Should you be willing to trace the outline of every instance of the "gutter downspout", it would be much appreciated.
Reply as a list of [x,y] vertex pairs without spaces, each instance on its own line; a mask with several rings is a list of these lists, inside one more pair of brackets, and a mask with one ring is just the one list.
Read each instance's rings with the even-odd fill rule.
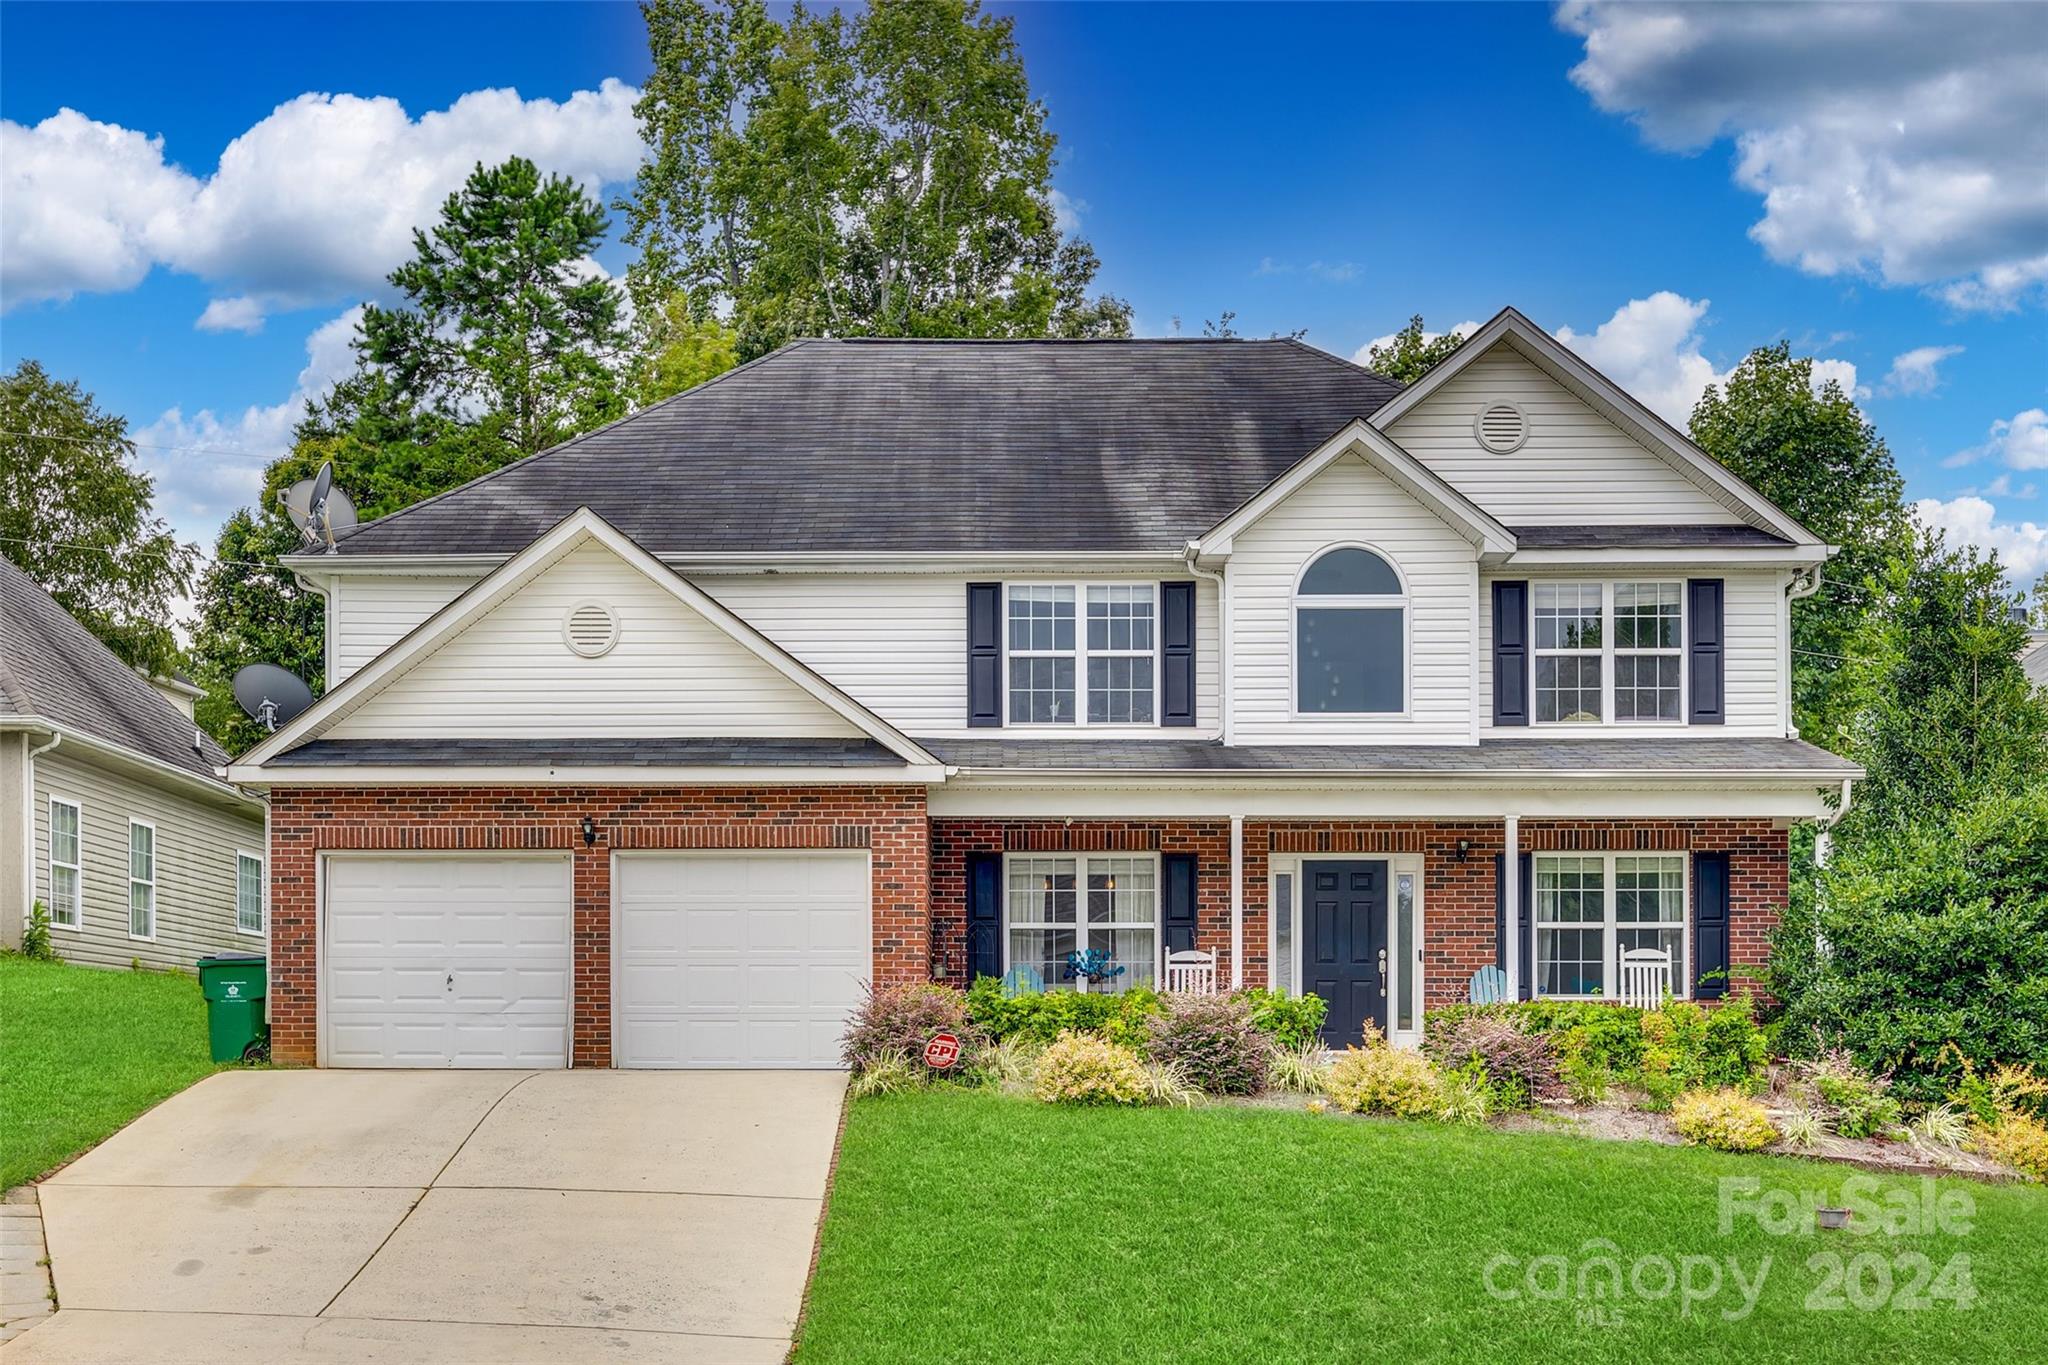
[[1244,987],[1243,955],[1244,939],[1243,898],[1243,834],[1244,816],[1233,814],[1230,818],[1230,920],[1231,942],[1231,987],[1234,992]]
[[47,743],[24,750],[22,765],[22,842],[23,894],[20,926],[8,925],[4,940],[9,946],[19,946],[22,932],[32,916],[35,899],[35,792],[34,766],[36,758],[58,747],[63,737],[61,733],[52,731]]
[[1798,729],[1792,715],[1791,698],[1793,663],[1791,625],[1791,603],[1814,596],[1822,584],[1822,565],[1794,570],[1784,591],[1785,605],[1782,616],[1782,633],[1781,704],[1784,729],[1787,738],[1799,739]]
[[1183,561],[1187,572],[1217,584],[1219,612],[1219,728],[1223,744],[1230,745],[1234,739],[1232,719],[1233,659],[1229,598],[1225,574],[1198,568],[1195,561],[1199,551],[1199,541],[1187,541],[1184,547]]

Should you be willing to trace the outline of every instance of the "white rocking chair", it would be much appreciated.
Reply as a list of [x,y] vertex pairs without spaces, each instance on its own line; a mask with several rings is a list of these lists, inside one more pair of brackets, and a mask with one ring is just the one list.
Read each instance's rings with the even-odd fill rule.
[[1621,953],[1619,1002],[1623,1005],[1642,1009],[1659,1009],[1672,991],[1672,957],[1668,951],[1660,949],[1631,949]]
[[1168,955],[1164,963],[1163,990],[1169,993],[1212,995],[1216,993],[1217,983],[1216,957],[1211,951],[1181,950]]

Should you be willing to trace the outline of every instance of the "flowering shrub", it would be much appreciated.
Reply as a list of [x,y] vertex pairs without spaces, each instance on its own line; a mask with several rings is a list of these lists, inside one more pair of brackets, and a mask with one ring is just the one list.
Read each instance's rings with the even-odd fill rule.
[[1253,1025],[1253,1002],[1238,996],[1169,995],[1163,998],[1163,1012],[1149,1020],[1148,1053],[1154,1062],[1176,1068],[1187,1081],[1210,1095],[1253,1095],[1266,1088],[1273,1046],[1268,1036]]
[[1146,1099],[1151,1090],[1145,1067],[1136,1053],[1129,1048],[1092,1035],[1072,1032],[1060,1035],[1038,1058],[1033,1089],[1038,1099],[1050,1103],[1085,1105],[1133,1105]]
[[1874,1076],[1860,1068],[1845,1050],[1833,1050],[1800,1067],[1819,1102],[1820,1115],[1827,1128],[1845,1138],[1891,1137],[1899,1128],[1902,1115],[1900,1103],[1888,1093],[1888,1078]]
[[1677,1131],[1690,1142],[1725,1151],[1745,1152],[1758,1150],[1773,1143],[1779,1137],[1763,1105],[1733,1089],[1724,1089],[1714,1091],[1696,1090],[1686,1092],[1677,1097],[1672,1107],[1672,1121]]
[[956,1071],[965,1072],[974,1069],[986,1040],[970,1019],[965,998],[958,990],[933,983],[915,983],[883,987],[869,986],[865,998],[850,1022],[842,1042],[842,1057],[857,1074],[891,1058],[922,1068],[924,1046],[935,1033],[948,1032],[961,1039],[962,1051]]
[[1143,1047],[1147,1040],[1147,1021],[1161,1009],[1161,997],[1149,987],[1139,985],[1121,993],[1058,990],[1006,996],[999,979],[985,976],[977,979],[966,995],[967,1010],[977,1029],[992,1040],[1020,1037],[1049,1044],[1066,1032],[1092,1033],[1131,1047]]
[[1430,1118],[1438,1115],[1441,1101],[1439,1076],[1427,1059],[1418,1053],[1383,1046],[1348,1049],[1333,1062],[1326,1084],[1331,1100],[1339,1107],[1353,1113],[1383,1114],[1406,1118]]
[[1493,1109],[1516,1109],[1563,1097],[1566,1088],[1561,1077],[1559,1057],[1549,1036],[1527,1032],[1517,1017],[1472,1015],[1457,1019],[1429,1033],[1424,1051],[1442,1069],[1452,1072],[1471,1065],[1486,1087]]
[[1987,1154],[2024,1173],[2037,1182],[2048,1182],[2048,1126],[2028,1115],[2015,1113],[2007,1116],[1994,1128],[1981,1130],[1978,1143]]

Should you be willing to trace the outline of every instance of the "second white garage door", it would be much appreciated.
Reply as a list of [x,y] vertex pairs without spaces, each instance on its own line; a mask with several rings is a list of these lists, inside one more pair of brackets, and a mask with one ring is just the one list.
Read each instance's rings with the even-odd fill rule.
[[839,1065],[840,1038],[871,971],[868,863],[865,854],[778,852],[618,856],[614,877],[616,905],[615,1063],[625,1067],[829,1067]]

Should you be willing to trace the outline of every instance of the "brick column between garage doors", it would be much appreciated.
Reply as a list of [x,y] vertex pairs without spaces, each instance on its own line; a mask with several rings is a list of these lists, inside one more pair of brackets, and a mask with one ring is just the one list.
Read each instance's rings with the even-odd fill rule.
[[[312,1066],[317,1055],[318,918],[319,853],[332,850],[570,852],[573,859],[573,933],[572,1065],[603,1068],[611,1064],[611,854],[616,849],[866,849],[870,852],[873,976],[882,983],[924,980],[929,972],[929,858],[924,788],[912,785],[796,788],[276,788],[271,793],[269,1006],[274,1060]],[[596,843],[586,848],[579,826],[586,815],[597,823]]]

